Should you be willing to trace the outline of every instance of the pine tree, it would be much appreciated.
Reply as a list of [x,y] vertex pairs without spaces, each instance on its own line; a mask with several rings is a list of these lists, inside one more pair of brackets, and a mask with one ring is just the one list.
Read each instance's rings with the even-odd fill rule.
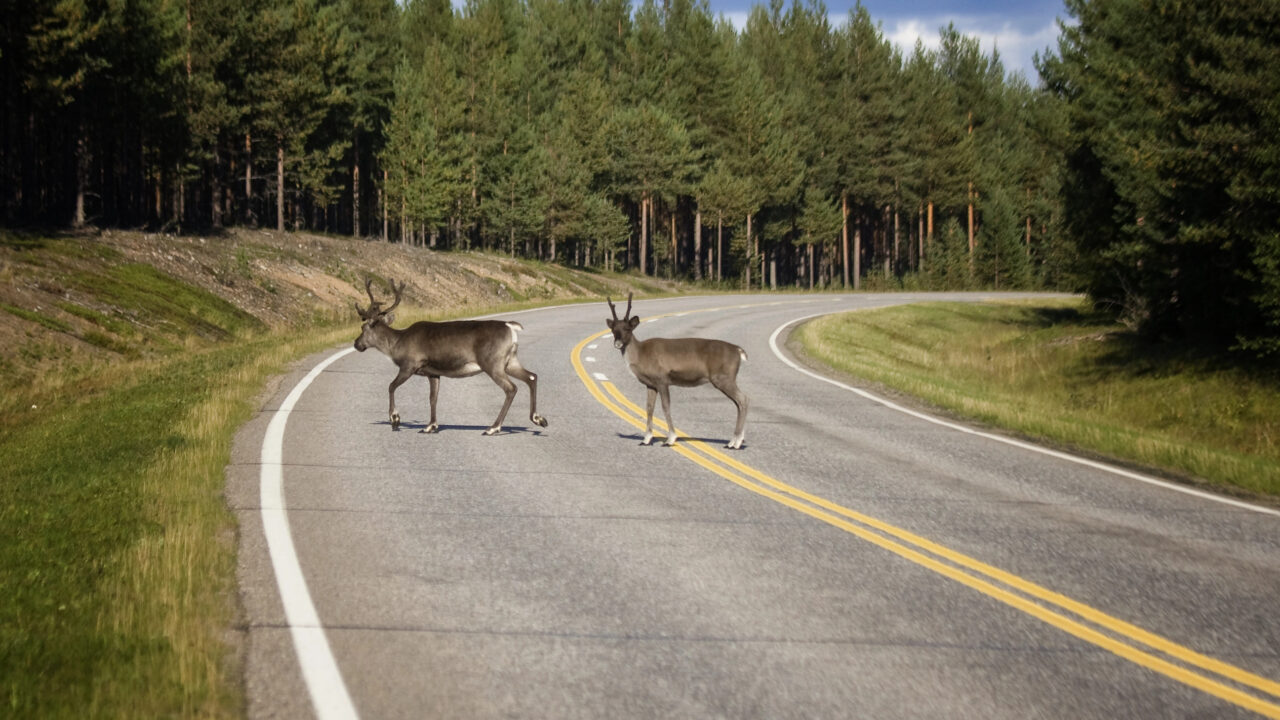
[[1041,72],[1050,88],[1066,101],[1069,115],[1065,210],[1091,295],[1099,302],[1113,304],[1135,325],[1154,337],[1191,337],[1224,344],[1236,343],[1263,351],[1280,349],[1280,309],[1277,305],[1276,230],[1280,205],[1272,201],[1280,123],[1273,101],[1280,83],[1273,69],[1280,44],[1280,10],[1273,3],[1222,5],[1205,1],[1101,3],[1071,0],[1067,8],[1079,21],[1065,27],[1058,54],[1041,60]]

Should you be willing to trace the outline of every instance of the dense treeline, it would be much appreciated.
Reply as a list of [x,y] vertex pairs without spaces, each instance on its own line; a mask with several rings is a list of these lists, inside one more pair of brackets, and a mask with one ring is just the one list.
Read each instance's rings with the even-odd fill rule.
[[1208,336],[1266,350],[1280,330],[1280,236],[1277,232],[1277,14],[1276,3],[1215,3],[1208,0],[1072,0],[1058,52],[1039,60],[1044,86],[1035,87],[953,28],[942,29],[938,49],[895,49],[862,6],[834,25],[818,0],[758,4],[739,31],[700,0],[469,0],[459,11],[445,0],[40,0],[8,4],[0,54],[4,86],[0,205],[4,224],[85,224],[184,230],[240,225],[306,229],[446,248],[482,248],[566,263],[733,283],[742,286],[1082,287],[1153,334]]
[[634,7],[626,0],[472,0],[459,12],[444,0],[121,0],[44,0],[13,8],[4,37],[4,221],[187,229],[239,224],[311,229],[451,248],[487,248],[563,262],[694,278],[729,279],[752,286],[843,285],[911,276],[928,285],[1022,287],[1062,282],[1065,251],[1057,246],[1056,115],[1048,98],[980,51],[976,41],[947,28],[937,53],[919,47],[903,58],[862,7],[833,28],[821,3],[757,6],[742,32],[712,16],[704,0],[645,1]]
[[1151,336],[1232,344],[1267,354],[1280,352],[1280,3],[1144,0],[1117,2],[1067,0],[1067,7],[1078,22],[1064,29],[1058,54],[1041,61],[1041,75],[1068,112],[1068,132],[1064,146],[1067,231],[1079,250],[1081,275],[1092,298],[1109,304]]

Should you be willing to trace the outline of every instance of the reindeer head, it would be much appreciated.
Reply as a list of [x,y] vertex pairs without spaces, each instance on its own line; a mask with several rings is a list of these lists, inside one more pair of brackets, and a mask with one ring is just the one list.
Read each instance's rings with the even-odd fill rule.
[[616,313],[616,308],[610,299],[606,297],[613,317],[606,320],[607,324],[613,335],[615,348],[619,349],[625,356],[627,346],[634,340],[633,332],[640,322],[639,318],[630,316],[631,309],[632,293],[628,293],[628,304],[623,318],[619,319]]
[[376,344],[375,327],[379,325],[388,325],[395,320],[392,312],[400,303],[405,285],[403,280],[397,288],[395,281],[390,281],[391,288],[394,294],[394,301],[385,310],[381,309],[381,303],[373,297],[371,289],[372,278],[367,278],[365,288],[370,300],[369,308],[361,308],[357,302],[354,307],[363,321],[360,334],[355,341],[354,346],[356,350],[362,352],[370,346]]

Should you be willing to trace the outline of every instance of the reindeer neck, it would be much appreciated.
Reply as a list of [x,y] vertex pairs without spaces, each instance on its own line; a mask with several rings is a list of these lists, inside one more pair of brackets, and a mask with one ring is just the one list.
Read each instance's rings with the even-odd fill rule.
[[374,341],[371,345],[385,354],[389,355],[404,333],[404,330],[394,328],[387,324],[379,322],[371,326],[370,330],[373,337]]

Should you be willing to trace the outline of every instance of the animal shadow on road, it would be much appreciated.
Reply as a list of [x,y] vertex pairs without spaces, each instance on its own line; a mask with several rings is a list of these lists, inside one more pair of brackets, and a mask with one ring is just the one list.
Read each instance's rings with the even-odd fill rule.
[[[462,425],[438,424],[436,432],[431,434],[438,434],[448,431],[470,431],[481,433],[488,429],[488,425]],[[504,425],[496,435],[523,434],[530,434],[538,436],[544,435],[542,428],[535,428],[519,426]],[[429,426],[424,422],[410,422],[401,420],[399,431],[410,431],[417,432]],[[370,424],[390,427],[390,420],[382,420]]]
[[[692,441],[702,442],[711,445],[717,445],[722,447],[728,443],[728,439],[720,438],[699,437],[689,436],[680,436],[677,442],[682,443]],[[617,433],[617,436],[621,439],[634,440],[638,445],[643,438],[643,434],[633,433]],[[666,436],[656,432],[650,446],[658,447],[663,446]],[[743,448],[748,447],[744,441]]]

